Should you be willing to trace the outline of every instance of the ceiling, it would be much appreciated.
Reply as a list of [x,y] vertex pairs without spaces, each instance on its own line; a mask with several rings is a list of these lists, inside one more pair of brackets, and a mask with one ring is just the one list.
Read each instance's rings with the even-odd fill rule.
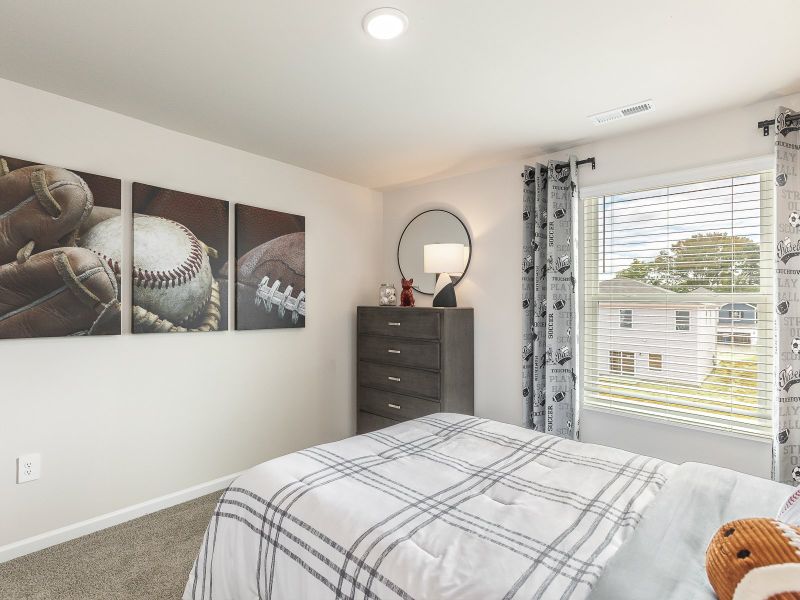
[[[371,187],[382,189],[479,168],[641,128],[800,90],[800,38],[797,0],[673,0],[666,2],[573,0],[569,2],[534,0],[163,0],[56,2],[52,0],[0,0],[0,76],[170,128]],[[387,2],[407,13],[410,23],[405,36],[386,43],[368,38],[360,28],[363,14]],[[654,113],[600,127],[592,126],[586,115],[651,98],[657,103]]]

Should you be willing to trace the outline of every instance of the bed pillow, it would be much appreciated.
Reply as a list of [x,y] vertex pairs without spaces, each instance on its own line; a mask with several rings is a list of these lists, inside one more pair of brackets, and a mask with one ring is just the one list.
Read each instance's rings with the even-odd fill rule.
[[722,526],[711,540],[706,555],[706,568],[709,580],[720,600],[768,600],[774,597],[784,600],[800,600],[800,528],[772,519],[756,518],[733,521]]

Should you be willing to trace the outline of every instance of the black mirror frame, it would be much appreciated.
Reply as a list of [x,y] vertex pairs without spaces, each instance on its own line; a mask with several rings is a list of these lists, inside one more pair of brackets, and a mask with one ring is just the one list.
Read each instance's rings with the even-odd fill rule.
[[[468,228],[462,219],[452,212],[444,209],[428,209],[418,214],[410,220],[403,230],[399,239],[397,246],[397,264],[402,278],[406,278],[400,263],[400,246],[404,235],[406,231],[414,221],[423,215],[430,212],[443,212],[449,214],[457,220],[464,229],[467,236],[470,251],[467,263],[461,276],[453,278],[453,285],[457,286],[467,273],[472,260],[473,248],[471,235]],[[425,292],[421,290],[415,285],[412,285],[414,291],[421,294],[432,296],[433,292]]]

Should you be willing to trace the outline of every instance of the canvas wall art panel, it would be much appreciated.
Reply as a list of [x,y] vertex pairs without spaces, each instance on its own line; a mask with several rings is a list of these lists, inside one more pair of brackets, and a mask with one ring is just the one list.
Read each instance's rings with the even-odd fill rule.
[[306,317],[305,254],[305,217],[272,210],[237,204],[235,208],[236,252],[235,285],[236,309],[236,330],[244,330],[305,327]]
[[[107,335],[120,333],[119,264],[107,254],[89,247],[86,242],[96,227],[106,220],[119,218],[121,205],[121,181],[114,178],[0,155],[0,339],[65,336]],[[119,255],[121,239],[109,240],[109,250]]]
[[227,329],[227,289],[220,280],[227,281],[226,266],[228,256],[228,202],[207,197],[134,182],[132,190],[133,223],[132,326],[133,333],[175,333],[220,331]]

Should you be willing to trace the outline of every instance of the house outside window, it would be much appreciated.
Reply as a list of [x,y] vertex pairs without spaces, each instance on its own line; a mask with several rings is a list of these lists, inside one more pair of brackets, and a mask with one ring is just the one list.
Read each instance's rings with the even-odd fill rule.
[[584,189],[581,234],[584,245],[581,312],[580,387],[585,405],[670,422],[758,437],[771,436],[771,405],[774,375],[771,345],[775,299],[773,287],[774,226],[772,222],[773,172],[755,169],[749,173],[662,188],[635,186],[640,192],[604,195]]

